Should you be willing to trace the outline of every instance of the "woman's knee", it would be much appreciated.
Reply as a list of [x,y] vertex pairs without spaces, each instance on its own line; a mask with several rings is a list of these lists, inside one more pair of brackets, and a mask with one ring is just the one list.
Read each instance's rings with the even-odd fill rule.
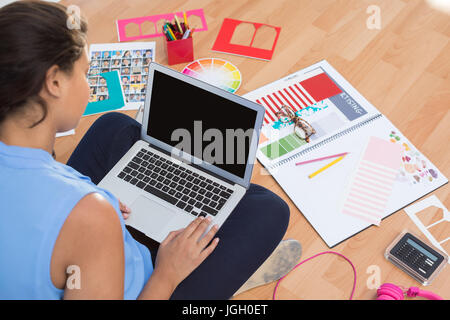
[[139,138],[141,129],[141,125],[136,120],[129,116],[125,114],[117,112],[109,112],[100,116],[92,125],[89,130],[97,132],[96,134],[108,139],[111,139],[117,136],[117,135],[129,138],[135,137]]
[[139,124],[136,120],[125,114],[118,112],[109,112],[102,115],[94,122],[93,126],[99,126],[108,128],[109,127],[118,129],[117,128],[119,127],[131,125],[137,125]]
[[266,206],[267,206],[267,214],[271,215],[271,220],[278,224],[278,226],[283,233],[283,236],[287,229],[290,218],[290,209],[287,203],[280,197],[276,194],[269,190],[266,191],[269,193],[266,198],[268,198]]
[[255,186],[256,190],[257,197],[257,201],[259,209],[258,219],[261,219],[265,224],[271,228],[276,230],[284,235],[288,227],[289,222],[290,218],[290,209],[286,202],[283,199],[273,192],[261,186]]

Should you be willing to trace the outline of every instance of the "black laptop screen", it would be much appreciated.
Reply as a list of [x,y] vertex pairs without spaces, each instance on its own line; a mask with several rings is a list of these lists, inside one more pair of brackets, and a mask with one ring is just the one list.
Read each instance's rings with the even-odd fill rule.
[[210,92],[155,70],[152,87],[149,120],[147,134],[156,139],[214,165],[238,177],[244,178],[248,158],[251,139],[257,116],[256,111],[229,100]]

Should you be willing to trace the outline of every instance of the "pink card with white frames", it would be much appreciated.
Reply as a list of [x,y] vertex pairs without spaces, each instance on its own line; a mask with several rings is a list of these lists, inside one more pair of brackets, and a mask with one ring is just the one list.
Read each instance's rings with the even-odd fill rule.
[[369,141],[355,172],[351,180],[351,184],[342,209],[342,213],[363,219],[376,225],[380,224],[381,220],[384,216],[386,207],[394,185],[395,179],[402,164],[402,156],[403,150],[400,145],[372,136]]
[[[148,38],[165,36],[159,28],[158,30],[158,22],[166,20],[169,21],[173,21],[175,14],[182,23],[184,20],[183,12],[177,12],[175,13],[163,14],[134,18],[117,20],[117,24],[118,38],[119,42],[138,40]],[[195,32],[207,31],[208,29],[203,9],[187,10],[186,15],[189,27],[195,28]],[[137,25],[139,35],[127,36],[127,28],[136,28]],[[192,25],[190,19],[193,15],[199,18],[202,24],[201,27],[197,25]],[[153,32],[144,31],[142,26],[145,24],[153,26]],[[133,30],[135,34],[137,30]]]

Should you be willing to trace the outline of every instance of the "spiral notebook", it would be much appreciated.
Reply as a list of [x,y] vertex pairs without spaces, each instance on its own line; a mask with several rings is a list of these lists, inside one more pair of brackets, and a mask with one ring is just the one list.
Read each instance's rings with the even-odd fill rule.
[[[320,62],[246,94],[244,97],[265,106],[266,111],[257,154],[257,158],[274,178],[329,247],[334,246],[390,215],[448,182],[447,178],[422,154],[413,145],[395,126],[342,77],[326,60]],[[284,105],[290,107],[299,116],[310,123],[316,132],[310,138],[309,142],[299,139],[294,132],[293,122],[283,123],[278,120],[276,113]],[[308,176],[325,165],[327,161],[321,161],[295,166],[299,162],[338,154],[348,152],[343,160],[311,179]],[[362,161],[373,160],[368,171],[362,173],[369,180],[353,189]],[[352,204],[358,211],[345,210],[349,200],[349,194],[355,197]],[[398,167],[380,166],[380,163],[388,166],[390,159],[398,157]],[[373,209],[378,219],[364,219],[364,213],[370,217],[369,209]],[[374,168],[386,171],[385,178],[377,172]],[[369,152],[374,143],[380,152]],[[367,154],[371,155],[377,159],[367,158]],[[384,204],[381,200],[380,194],[384,195]],[[376,208],[377,201],[382,206]],[[391,177],[387,173],[390,169]]]

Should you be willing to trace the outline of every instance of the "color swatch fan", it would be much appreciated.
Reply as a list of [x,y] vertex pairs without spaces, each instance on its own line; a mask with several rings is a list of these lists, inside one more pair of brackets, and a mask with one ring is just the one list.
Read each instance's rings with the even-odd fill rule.
[[192,77],[206,82],[232,93],[236,92],[240,86],[242,81],[242,77],[240,71],[231,63],[225,60],[213,58],[207,58],[203,59],[200,59],[193,62],[188,65],[183,69],[182,73],[186,74]]

